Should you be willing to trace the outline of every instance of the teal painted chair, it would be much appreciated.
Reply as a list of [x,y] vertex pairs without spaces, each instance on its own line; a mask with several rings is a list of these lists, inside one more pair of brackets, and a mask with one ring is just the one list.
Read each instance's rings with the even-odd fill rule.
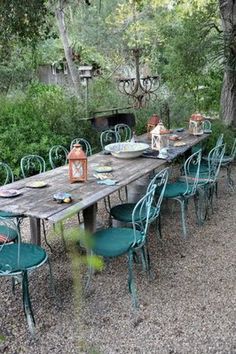
[[[184,173],[181,179],[174,182],[168,183],[164,192],[163,198],[167,200],[172,200],[176,201],[180,204],[183,236],[185,239],[187,236],[186,215],[188,201],[196,195],[198,186],[199,171],[200,167],[201,157],[201,150],[194,153],[185,161],[183,169]],[[196,169],[193,176],[191,170],[191,165],[195,165]]]
[[72,140],[70,146],[70,150],[72,150],[72,149],[75,144],[79,144],[81,145],[83,150],[87,156],[91,156],[92,154],[92,149],[91,145],[86,139],[82,138],[76,138]]
[[45,161],[42,156],[36,155],[27,155],[22,158],[20,164],[21,171],[23,178],[29,177],[37,174],[42,173],[46,171],[46,165]]
[[[221,166],[225,150],[225,144],[216,145],[209,153],[206,160],[201,159],[199,171],[197,197],[198,195],[198,206],[196,209],[199,224],[203,224],[209,214],[210,208],[213,213],[213,198],[215,193],[217,196],[217,180]],[[195,180],[196,166],[190,164],[189,183]],[[183,180],[182,176],[179,180]]]
[[8,277],[12,278],[13,290],[14,292],[16,284],[19,280],[22,287],[23,297],[23,308],[30,332],[33,334],[35,327],[35,321],[30,299],[29,288],[29,279],[28,274],[40,267],[47,262],[49,266],[51,284],[53,291],[54,289],[52,279],[52,274],[47,254],[45,250],[39,246],[33,244],[21,242],[17,226],[12,220],[3,218],[0,217],[0,227],[7,229],[9,238],[12,233],[17,234],[18,239],[18,243],[4,243],[0,245],[0,277]]
[[225,143],[220,145],[216,146],[209,152],[208,157],[208,161],[207,170],[205,164],[204,164],[202,168],[200,166],[199,181],[199,193],[202,192],[200,196],[203,201],[201,203],[202,207],[201,208],[202,212],[200,214],[200,218],[201,216],[200,222],[202,223],[206,220],[209,215],[210,208],[213,214],[213,203],[214,193],[217,197],[218,183],[218,178],[225,152]]
[[[70,146],[70,150],[72,150],[72,149],[75,144],[79,144],[81,145],[84,152],[85,152],[86,156],[91,156],[92,154],[92,148],[90,143],[86,139],[82,138],[76,138],[72,140]],[[79,224],[82,224],[81,215],[81,213],[78,213],[78,220]]]
[[[14,176],[12,171],[9,165],[5,163],[1,162],[0,163],[0,177],[1,185],[6,185],[6,184],[14,182]],[[13,232],[8,233],[4,228],[5,227],[0,225],[0,244],[4,243],[5,242],[15,242],[17,239],[17,233],[13,231]],[[0,217],[4,218],[8,218],[16,220],[17,228],[18,226],[18,230],[20,233],[20,224],[24,216],[20,214],[16,214],[11,212],[0,211]]]
[[106,145],[113,143],[120,142],[121,140],[121,138],[118,132],[114,130],[110,129],[101,132],[100,137],[100,142],[102,150],[104,151]]
[[[231,176],[231,171],[232,165],[235,159],[236,155],[236,137],[233,142],[230,154],[224,154],[221,161],[221,166],[226,168],[227,173],[226,176],[226,184],[229,190],[235,191],[235,183]],[[209,159],[209,157],[203,157],[203,160],[206,161],[205,164],[206,167],[206,163]],[[218,145],[224,144],[223,143],[223,139],[222,138],[222,143]],[[215,156],[214,158],[216,159],[217,157]],[[208,165],[207,166],[208,168]]]
[[[147,234],[148,236],[149,225],[153,220],[151,209],[153,204],[153,200],[156,188],[155,183],[147,193],[135,206],[132,213],[132,227],[113,228],[109,228],[98,231],[91,236],[91,245],[88,251],[88,256],[95,255],[106,257],[116,257],[124,255],[128,255],[128,284],[129,290],[132,296],[132,302],[136,308],[138,305],[133,270],[133,261],[135,256],[140,252],[146,272],[150,272],[150,264],[146,240]],[[93,271],[92,267],[89,267],[89,275],[87,285],[88,287]]]
[[68,151],[64,146],[60,145],[54,145],[49,151],[49,161],[52,169],[54,169],[57,167],[59,167],[67,164],[68,160],[67,161]]
[[120,141],[130,141],[132,136],[132,132],[130,127],[126,124],[120,123],[121,124],[116,124],[114,127],[115,132],[120,136]]
[[[153,184],[156,184],[159,190],[159,192],[161,188],[161,192],[158,197],[159,198],[154,198],[154,202],[152,206],[151,207],[151,216],[155,220],[159,220],[158,218],[160,214],[160,210],[163,197],[167,182],[169,173],[169,169],[165,168],[154,175],[147,188],[146,192],[148,192],[151,188]],[[135,203],[122,203],[124,204],[119,204],[111,208],[110,213],[111,222],[113,219],[123,223],[131,223],[132,221],[132,216],[133,210],[135,207]],[[161,237],[161,234],[160,223],[158,225],[159,229],[159,233]]]
[[[36,175],[42,173],[46,171],[46,164],[44,158],[38,155],[25,155],[21,160],[20,165],[22,176],[25,178]],[[52,248],[50,244],[49,244],[47,240],[46,233],[45,221],[43,219],[42,221],[43,233],[45,241],[45,242],[52,252]]]

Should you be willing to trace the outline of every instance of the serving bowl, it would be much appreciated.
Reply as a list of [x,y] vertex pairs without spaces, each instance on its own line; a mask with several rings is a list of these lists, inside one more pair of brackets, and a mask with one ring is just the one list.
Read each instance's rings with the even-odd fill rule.
[[114,156],[118,158],[128,159],[130,158],[134,158],[140,156],[145,151],[149,148],[149,145],[145,143],[122,142],[121,142],[117,143],[113,143],[105,146],[105,151],[109,152],[110,153]]

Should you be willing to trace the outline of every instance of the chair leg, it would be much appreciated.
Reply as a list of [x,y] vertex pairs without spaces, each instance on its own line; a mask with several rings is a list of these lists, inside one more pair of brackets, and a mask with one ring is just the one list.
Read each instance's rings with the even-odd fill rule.
[[35,321],[32,309],[32,307],[30,299],[28,281],[28,276],[27,271],[24,271],[22,275],[22,281],[23,299],[23,303],[24,311],[28,325],[30,333],[33,335],[35,330]]
[[130,294],[131,292],[133,306],[136,308],[138,307],[138,303],[136,293],[136,288],[134,279],[133,274],[133,252],[131,249],[128,254],[128,283]]
[[187,235],[186,221],[185,218],[186,205],[186,201],[184,199],[180,199],[176,198],[175,200],[176,200],[180,203],[181,211],[182,228],[183,230],[183,238],[186,239]]
[[226,166],[227,172],[227,184],[228,190],[231,190],[233,192],[235,189],[235,185],[234,181],[231,176],[231,164],[229,164]]
[[47,238],[45,225],[45,221],[43,219],[42,221],[43,233],[45,242],[46,244],[49,248],[52,253],[53,253],[53,250],[50,244],[48,243]]

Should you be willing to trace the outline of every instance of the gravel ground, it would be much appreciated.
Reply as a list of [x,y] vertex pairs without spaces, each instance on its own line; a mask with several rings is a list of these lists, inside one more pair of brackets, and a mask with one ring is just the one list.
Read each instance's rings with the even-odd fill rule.
[[[188,221],[189,236],[187,240],[182,240],[179,213],[176,207],[172,214],[169,209],[165,209],[163,217],[163,242],[157,239],[154,227],[150,232],[150,248],[152,267],[154,276],[151,281],[142,271],[139,265],[136,265],[136,281],[140,306],[139,310],[133,310],[127,286],[127,265],[125,257],[106,262],[105,268],[94,276],[89,293],[79,299],[73,285],[82,277],[82,289],[85,279],[85,267],[76,270],[73,278],[70,258],[65,251],[61,237],[49,233],[49,239],[53,249],[53,254],[45,245],[51,260],[59,302],[50,293],[48,282],[48,270],[45,266],[32,273],[30,279],[31,297],[37,325],[35,337],[33,339],[28,332],[22,309],[22,299],[20,285],[13,296],[11,290],[11,281],[1,278],[0,311],[0,352],[12,354],[27,353],[91,353],[95,354],[130,353],[192,354],[199,353],[236,353],[236,240],[236,209],[235,193],[229,194],[226,190],[224,180],[219,181],[219,197],[215,204],[215,212],[201,228],[196,225],[193,204],[189,206]],[[22,227],[23,239],[29,240],[27,219]],[[104,221],[107,216],[102,204],[98,206],[100,219]],[[236,180],[236,169],[234,165],[233,174]]]

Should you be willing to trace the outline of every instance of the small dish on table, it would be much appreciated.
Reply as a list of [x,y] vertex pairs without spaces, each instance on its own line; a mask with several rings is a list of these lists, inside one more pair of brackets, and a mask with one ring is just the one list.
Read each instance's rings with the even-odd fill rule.
[[0,189],[0,197],[6,198],[10,198],[15,197],[21,194],[22,194],[22,192],[18,190],[12,189]]

